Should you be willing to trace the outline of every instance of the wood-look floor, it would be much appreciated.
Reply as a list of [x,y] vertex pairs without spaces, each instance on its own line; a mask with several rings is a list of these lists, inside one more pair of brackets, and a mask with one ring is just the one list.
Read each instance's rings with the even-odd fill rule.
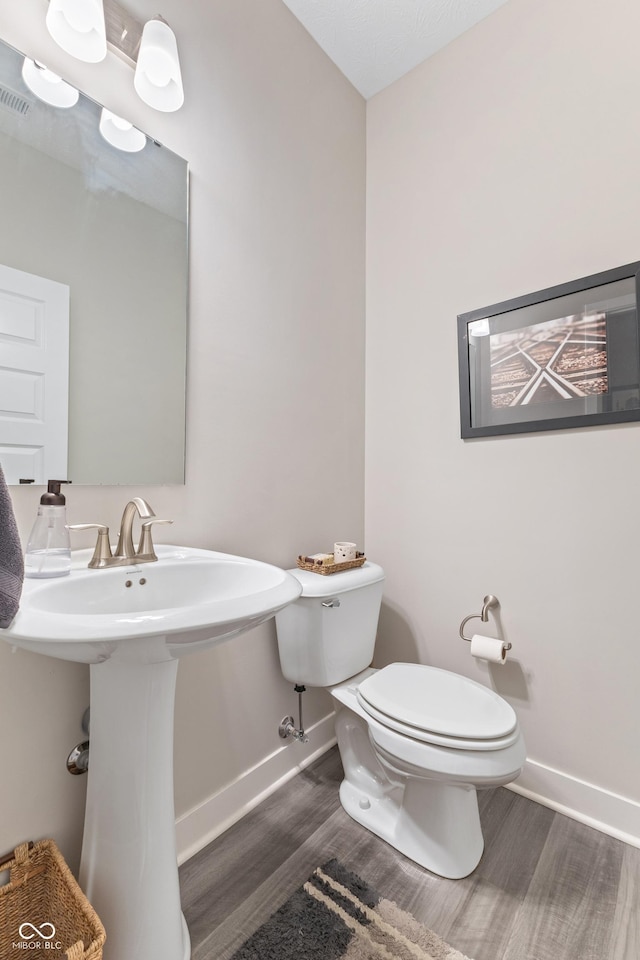
[[444,880],[419,867],[350,819],[340,806],[337,792],[343,769],[335,747],[190,860],[180,870],[183,908],[192,937],[193,960],[227,960],[242,942],[301,885],[315,868],[334,856],[472,960],[640,960],[640,851],[504,789],[481,791],[479,797],[486,852],[472,876],[458,881]]

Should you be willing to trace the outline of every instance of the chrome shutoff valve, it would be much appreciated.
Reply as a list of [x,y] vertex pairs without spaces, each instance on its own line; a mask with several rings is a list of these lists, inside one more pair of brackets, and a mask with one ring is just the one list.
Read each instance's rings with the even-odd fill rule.
[[296,728],[293,716],[285,716],[280,723],[279,728],[279,736],[283,739],[293,739],[303,743],[309,742],[309,738],[305,735],[302,713],[302,695],[306,689],[303,685],[296,684],[294,689],[298,695],[299,715],[299,727]]

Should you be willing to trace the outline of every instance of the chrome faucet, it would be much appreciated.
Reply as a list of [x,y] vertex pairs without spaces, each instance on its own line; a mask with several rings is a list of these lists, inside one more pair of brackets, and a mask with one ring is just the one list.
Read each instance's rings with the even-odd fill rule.
[[[70,530],[98,529],[98,536],[93,556],[88,565],[91,568],[102,568],[152,562],[157,560],[152,540],[151,531],[152,524],[168,524],[174,521],[157,518],[147,501],[139,497],[134,497],[125,506],[121,521],[116,552],[112,553],[108,526],[93,523],[69,525]],[[133,524],[136,513],[142,521],[140,540],[136,551],[133,542]]]

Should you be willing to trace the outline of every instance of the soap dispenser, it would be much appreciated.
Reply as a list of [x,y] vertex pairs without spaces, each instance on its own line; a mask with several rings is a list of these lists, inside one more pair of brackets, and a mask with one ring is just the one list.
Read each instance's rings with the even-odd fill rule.
[[70,540],[66,517],[66,499],[60,492],[60,485],[68,481],[49,480],[47,492],[41,498],[36,520],[30,534],[25,555],[25,576],[33,578],[48,578],[64,576],[70,574],[71,562]]

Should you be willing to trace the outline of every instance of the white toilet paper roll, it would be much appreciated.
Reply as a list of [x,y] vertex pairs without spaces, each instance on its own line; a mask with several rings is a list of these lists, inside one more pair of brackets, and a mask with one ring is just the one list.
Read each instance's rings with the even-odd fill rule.
[[471,655],[495,663],[504,664],[507,656],[507,647],[506,643],[498,639],[481,635],[473,635],[471,639]]

